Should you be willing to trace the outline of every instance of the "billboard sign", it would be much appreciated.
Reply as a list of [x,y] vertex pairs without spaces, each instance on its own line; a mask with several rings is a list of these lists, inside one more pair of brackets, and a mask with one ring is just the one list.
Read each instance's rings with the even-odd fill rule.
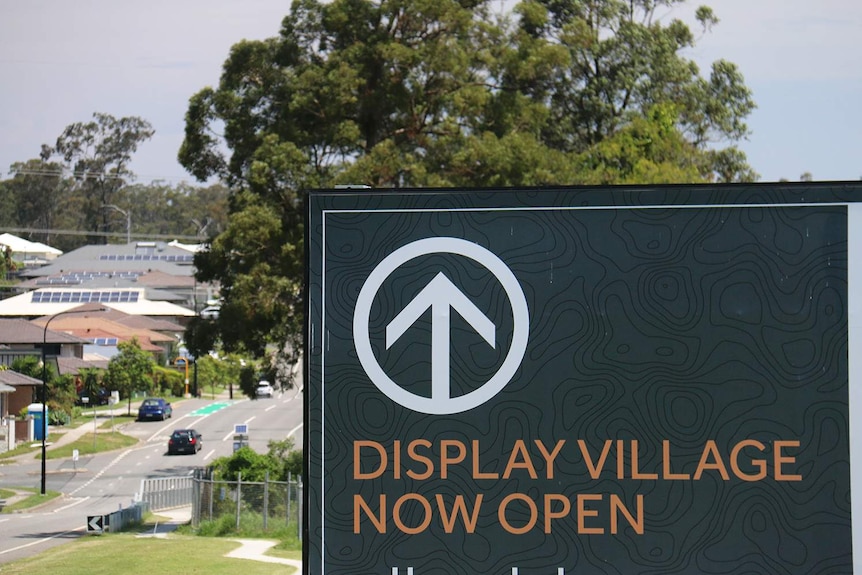
[[854,310],[862,249],[860,183],[759,185],[401,191],[319,191],[310,193],[307,228],[308,328],[306,347],[306,510],[304,571],[317,574],[441,574],[795,573],[852,572],[850,431],[854,358]]

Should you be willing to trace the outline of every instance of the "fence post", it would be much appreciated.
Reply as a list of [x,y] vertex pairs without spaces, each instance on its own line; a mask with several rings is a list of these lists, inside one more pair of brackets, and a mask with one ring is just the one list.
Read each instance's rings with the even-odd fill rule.
[[269,471],[265,472],[264,484],[263,507],[263,528],[266,532],[268,525],[268,507],[269,485]]
[[196,528],[198,527],[200,523],[201,481],[199,469],[195,469],[192,487],[192,526]]
[[302,542],[302,512],[303,492],[302,477],[298,475],[297,480],[297,488],[298,492],[297,503],[297,536],[299,541]]
[[237,482],[236,497],[236,528],[238,532],[240,525],[240,520],[241,498],[241,492],[242,476],[241,472],[238,472]]
[[288,471],[287,484],[287,491],[286,514],[286,521],[289,522],[291,515],[291,499],[292,477],[292,473]]

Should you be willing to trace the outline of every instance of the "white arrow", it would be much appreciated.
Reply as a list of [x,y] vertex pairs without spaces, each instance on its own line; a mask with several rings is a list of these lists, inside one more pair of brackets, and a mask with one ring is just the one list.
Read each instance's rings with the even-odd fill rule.
[[455,309],[491,347],[495,349],[495,325],[442,273],[438,273],[417,295],[386,327],[386,344],[387,350],[418,320],[425,311],[430,308],[432,312],[432,399],[450,399],[450,393],[450,309]]
[[88,518],[88,531],[102,531],[102,526],[103,516],[92,516]]

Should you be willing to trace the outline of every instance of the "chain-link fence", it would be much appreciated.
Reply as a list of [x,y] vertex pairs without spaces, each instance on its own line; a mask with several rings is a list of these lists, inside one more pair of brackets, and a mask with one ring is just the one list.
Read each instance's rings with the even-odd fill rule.
[[289,526],[295,526],[297,538],[301,539],[302,511],[302,486],[301,477],[288,477],[288,481],[269,481],[257,482],[243,481],[240,474],[237,481],[213,480],[209,469],[198,470],[193,482],[192,513],[192,526],[197,527],[204,521],[218,521],[227,516],[232,516],[237,530],[244,527],[276,530]]

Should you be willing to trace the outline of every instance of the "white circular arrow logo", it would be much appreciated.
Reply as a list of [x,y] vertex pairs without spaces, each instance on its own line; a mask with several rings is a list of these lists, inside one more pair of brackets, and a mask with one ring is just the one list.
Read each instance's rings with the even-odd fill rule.
[[[462,239],[442,237],[419,240],[399,248],[384,259],[371,273],[364,284],[357,299],[353,321],[354,340],[359,360],[370,379],[385,395],[400,405],[421,413],[440,415],[459,413],[476,407],[491,399],[507,385],[517,370],[525,353],[528,340],[529,313],[525,297],[520,285],[512,272],[497,256],[481,246]],[[442,273],[437,274],[386,327],[386,346],[388,350],[429,307],[432,311],[431,342],[432,367],[431,372],[431,397],[420,396],[407,391],[394,382],[382,369],[372,349],[369,331],[369,320],[375,296],[390,274],[405,263],[420,256],[437,253],[453,254],[470,258],[490,271],[501,284],[511,305],[514,325],[511,347],[497,372],[484,384],[471,392],[455,397],[450,395],[450,313],[453,308],[493,349],[496,345],[496,325]]]

